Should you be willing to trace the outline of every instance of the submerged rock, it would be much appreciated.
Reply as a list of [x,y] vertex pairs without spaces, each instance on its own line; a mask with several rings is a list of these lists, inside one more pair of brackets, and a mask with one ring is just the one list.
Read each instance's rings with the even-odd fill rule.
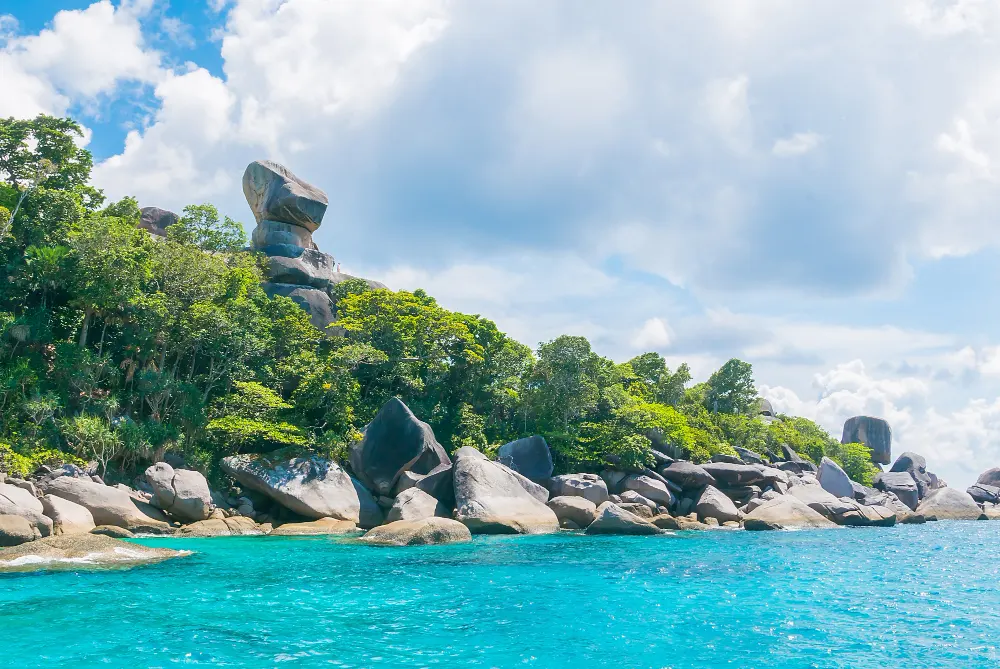
[[426,475],[443,465],[450,465],[451,461],[443,447],[438,443],[430,426],[417,418],[400,399],[393,397],[385,403],[365,430],[364,438],[351,448],[350,461],[353,471],[367,487],[380,495],[390,495],[400,476],[405,472]]
[[161,548],[152,548],[100,535],[90,534],[52,536],[15,547],[0,550],[0,572],[21,572],[54,569],[70,569],[74,570],[115,567],[131,567],[159,562],[164,560],[189,554],[188,552]]
[[203,520],[182,527],[178,532],[178,536],[203,538],[233,536],[249,536],[266,534],[262,527],[249,518],[238,516],[228,518]]
[[501,446],[498,452],[498,461],[534,482],[539,482],[552,476],[553,468],[553,463],[550,450],[544,438],[536,435],[516,440]]
[[469,542],[473,539],[469,528],[462,523],[451,519],[436,517],[431,517],[418,520],[400,520],[372,529],[361,538],[363,542],[375,545],[392,546],[407,546]]
[[526,490],[518,475],[501,464],[489,461],[483,454],[471,447],[463,447],[455,454],[454,479],[456,510],[456,518],[469,527],[473,533],[522,533],[527,534],[553,532],[559,528],[558,519],[551,509]]
[[661,530],[654,524],[632,513],[609,501],[597,508],[595,520],[586,528],[586,534],[645,535],[660,534]]
[[275,528],[270,532],[268,536],[313,536],[346,534],[358,531],[357,525],[350,521],[328,518],[322,518],[317,520],[304,522],[285,523]]

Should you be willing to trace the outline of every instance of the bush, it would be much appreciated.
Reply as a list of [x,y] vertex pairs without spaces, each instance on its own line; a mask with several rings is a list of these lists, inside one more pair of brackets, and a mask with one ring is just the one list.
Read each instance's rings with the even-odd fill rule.
[[27,478],[43,465],[53,466],[67,463],[82,466],[86,464],[84,460],[58,450],[41,446],[29,447],[25,453],[20,453],[7,443],[0,441],[0,471],[12,476],[20,478]]

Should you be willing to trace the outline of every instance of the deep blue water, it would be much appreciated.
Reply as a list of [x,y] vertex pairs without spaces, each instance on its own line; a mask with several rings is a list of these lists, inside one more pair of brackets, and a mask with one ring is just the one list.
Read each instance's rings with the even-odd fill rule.
[[141,543],[195,550],[192,556],[129,571],[0,575],[0,667],[136,667],[190,664],[248,667],[282,666],[387,667],[761,667],[1000,667],[1000,522],[943,522],[921,526],[780,533],[710,532],[658,537],[588,537],[571,533],[536,537],[479,537],[470,545],[411,548],[376,548],[328,538],[155,539]]

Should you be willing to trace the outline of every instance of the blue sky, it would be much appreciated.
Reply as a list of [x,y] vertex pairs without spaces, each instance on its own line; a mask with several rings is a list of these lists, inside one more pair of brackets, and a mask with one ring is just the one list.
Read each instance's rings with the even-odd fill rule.
[[661,351],[673,365],[686,360],[701,379],[731,356],[752,361],[760,390],[782,410],[814,418],[837,435],[845,418],[862,412],[887,417],[894,427],[896,453],[908,448],[926,454],[932,468],[955,485],[967,485],[983,469],[1000,464],[1000,349],[997,334],[1000,226],[996,225],[1000,120],[1000,7],[988,0],[724,0],[693,3],[532,1],[387,0],[377,3],[318,0],[8,1],[3,4],[0,115],[71,114],[84,123],[96,159],[95,182],[111,196],[135,195],[142,204],[178,209],[189,203],[212,202],[237,220],[251,220],[238,183],[247,161],[275,158],[329,193],[331,205],[316,241],[351,270],[401,288],[425,287],[448,307],[485,314],[528,345],[565,333],[587,335],[600,353],[622,360],[646,349]]

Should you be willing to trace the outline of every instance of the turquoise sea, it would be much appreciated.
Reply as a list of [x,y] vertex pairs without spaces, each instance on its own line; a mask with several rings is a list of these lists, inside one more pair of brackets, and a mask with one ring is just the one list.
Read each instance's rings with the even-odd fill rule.
[[541,667],[548,668],[743,667],[1000,667],[1000,522],[940,523],[896,528],[770,533],[716,531],[657,537],[589,537],[571,533],[534,537],[477,537],[473,544],[415,548],[376,548],[330,538],[141,539],[142,543],[195,550],[192,556],[129,571],[0,575],[0,667],[163,667],[181,665],[248,667]]

